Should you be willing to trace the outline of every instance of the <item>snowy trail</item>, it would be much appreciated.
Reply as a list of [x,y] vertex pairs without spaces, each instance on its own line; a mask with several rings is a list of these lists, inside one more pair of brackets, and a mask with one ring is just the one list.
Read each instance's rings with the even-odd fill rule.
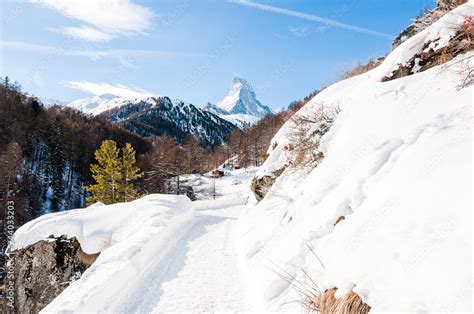
[[175,312],[231,312],[242,311],[246,309],[242,284],[240,280],[235,247],[235,226],[241,210],[246,202],[246,195],[242,189],[247,189],[247,181],[243,180],[242,184],[231,184],[231,177],[219,181],[220,198],[213,200],[193,201],[193,207],[197,213],[195,219],[176,235],[175,239],[169,243],[167,248],[156,254],[156,261],[140,274],[140,279],[136,281],[137,285],[125,289],[122,296],[118,297],[117,303],[107,309],[117,313],[152,313]]
[[[243,310],[243,296],[237,267],[234,247],[233,230],[236,217],[230,217],[203,215],[197,217],[197,221],[190,234],[190,238],[183,242],[188,248],[183,268],[176,273],[176,278],[163,283],[160,288],[162,292],[157,303],[153,308],[153,312],[186,311],[198,312],[231,311]],[[200,237],[201,232],[205,232]]]
[[129,299],[127,304],[120,308],[119,312],[149,313],[176,312],[194,312],[235,311],[244,309],[242,291],[236,261],[234,243],[234,225],[242,206],[235,206],[200,213],[193,222],[175,243],[165,258],[161,259],[143,275],[146,280],[140,280],[140,286],[135,288],[136,295]]

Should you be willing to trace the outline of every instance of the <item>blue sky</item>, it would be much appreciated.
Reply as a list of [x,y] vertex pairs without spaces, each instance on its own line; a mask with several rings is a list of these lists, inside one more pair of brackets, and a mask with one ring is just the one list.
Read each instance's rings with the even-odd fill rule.
[[37,96],[70,101],[90,95],[104,93],[110,90],[148,92],[177,98],[202,106],[208,101],[215,103],[224,96],[235,75],[246,78],[253,86],[261,102],[275,109],[287,106],[289,102],[303,97],[313,90],[334,82],[342,71],[359,62],[364,62],[373,57],[385,55],[390,49],[392,38],[426,7],[434,6],[434,0],[297,0],[291,1],[261,0],[257,1],[237,0],[229,1],[207,0],[156,0],[31,0],[27,1],[5,0],[1,3],[2,24],[1,35],[0,76],[9,76],[20,83],[26,91]]

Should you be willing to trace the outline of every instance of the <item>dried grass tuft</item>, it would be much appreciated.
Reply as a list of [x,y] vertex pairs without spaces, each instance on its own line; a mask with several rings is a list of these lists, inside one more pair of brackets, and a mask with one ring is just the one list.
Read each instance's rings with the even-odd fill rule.
[[100,254],[100,251],[99,253],[91,254],[86,253],[82,251],[81,247],[80,246],[76,252],[76,256],[80,262],[82,262],[86,267],[90,267],[96,260]]
[[319,295],[313,300],[307,303],[313,306],[307,310],[318,312],[322,314],[335,314],[333,313],[342,314],[362,314],[369,313],[370,309],[370,306],[363,302],[361,298],[354,292],[352,291],[348,293],[343,297],[336,299],[334,295],[337,290],[336,288],[332,288]]

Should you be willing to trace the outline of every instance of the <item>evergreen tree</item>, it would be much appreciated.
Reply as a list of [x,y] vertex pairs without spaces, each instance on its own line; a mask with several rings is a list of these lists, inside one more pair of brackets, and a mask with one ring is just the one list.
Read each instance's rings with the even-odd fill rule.
[[100,149],[95,152],[95,157],[98,163],[99,164],[93,164],[90,169],[93,177],[96,183],[85,187],[92,195],[86,199],[89,205],[96,202],[101,202],[105,204],[112,204],[120,201],[119,192],[119,186],[122,179],[121,168],[119,156],[119,150],[115,142],[111,140],[106,140],[102,142]]
[[140,169],[135,166],[135,151],[129,142],[123,147],[121,156],[119,150],[115,141],[110,140],[106,140],[102,142],[100,149],[95,152],[95,157],[98,163],[91,165],[91,169],[92,175],[96,183],[87,187],[87,191],[93,194],[87,198],[88,205],[96,202],[101,202],[105,204],[110,204],[128,201],[135,199],[138,195],[138,191],[134,187],[132,181],[141,176]]
[[126,202],[135,199],[138,195],[138,191],[134,187],[132,181],[138,179],[142,174],[139,168],[135,167],[136,159],[135,155],[136,155],[135,151],[130,143],[126,143],[125,147],[122,148],[121,169],[121,174],[123,182],[120,186],[120,197],[124,199],[121,200]]

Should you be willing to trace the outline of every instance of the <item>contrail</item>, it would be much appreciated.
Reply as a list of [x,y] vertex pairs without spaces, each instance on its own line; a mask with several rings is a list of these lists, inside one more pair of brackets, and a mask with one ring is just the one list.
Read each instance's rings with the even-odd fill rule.
[[263,4],[257,3],[252,1],[244,0],[228,0],[228,2],[245,6],[265,11],[294,17],[320,23],[327,25],[336,27],[357,32],[386,38],[393,39],[394,36],[384,33],[379,32],[364,28],[343,23],[333,20],[313,15],[290,10],[285,9]]

